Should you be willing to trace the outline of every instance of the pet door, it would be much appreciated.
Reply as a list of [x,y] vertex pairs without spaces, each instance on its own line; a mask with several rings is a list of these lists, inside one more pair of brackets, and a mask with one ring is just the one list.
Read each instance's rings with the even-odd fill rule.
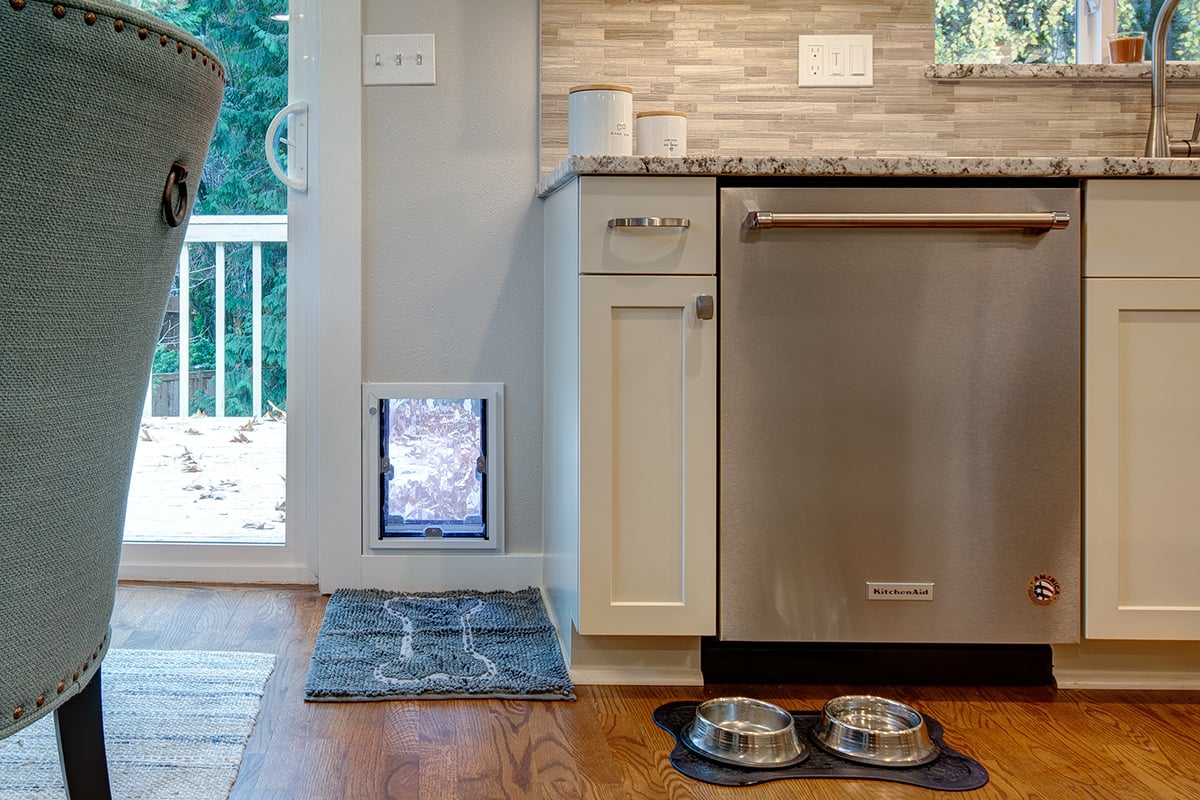
[[365,384],[364,389],[364,544],[367,549],[410,548],[501,548],[503,507],[501,464],[503,384]]

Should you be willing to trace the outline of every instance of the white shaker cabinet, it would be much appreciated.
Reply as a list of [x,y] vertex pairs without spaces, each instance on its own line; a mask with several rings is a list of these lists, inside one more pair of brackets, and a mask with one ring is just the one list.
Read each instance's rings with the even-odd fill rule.
[[715,181],[709,178],[583,176],[546,198],[544,460],[545,584],[559,626],[570,623],[582,635],[697,636],[716,633],[716,456]]
[[1200,180],[1089,180],[1085,197],[1085,636],[1090,639],[1200,640],[1200,262]]

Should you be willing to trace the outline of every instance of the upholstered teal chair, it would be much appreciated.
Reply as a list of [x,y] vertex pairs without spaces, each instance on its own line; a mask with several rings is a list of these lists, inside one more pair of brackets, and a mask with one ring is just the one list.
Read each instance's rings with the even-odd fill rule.
[[69,797],[109,797],[100,694],[100,667],[107,650],[132,459],[151,359],[184,236],[189,202],[198,183],[223,94],[224,68],[210,52],[186,33],[147,14],[108,0],[0,0],[0,739],[54,711]]

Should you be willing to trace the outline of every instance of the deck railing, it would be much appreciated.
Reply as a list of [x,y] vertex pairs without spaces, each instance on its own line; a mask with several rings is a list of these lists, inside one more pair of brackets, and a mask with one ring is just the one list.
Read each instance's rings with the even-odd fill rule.
[[[255,414],[261,413],[263,407],[262,318],[263,314],[262,271],[264,243],[287,242],[287,215],[207,215],[191,217],[178,264],[179,341],[178,346],[178,416],[189,416],[190,384],[189,346],[191,310],[191,278],[194,244],[213,243],[215,252],[214,275],[215,321],[214,325],[215,367],[215,416],[224,417],[226,404],[225,381],[226,293],[226,245],[233,243],[251,243],[252,301],[252,408]],[[151,414],[151,391],[148,387],[144,413],[147,417]]]

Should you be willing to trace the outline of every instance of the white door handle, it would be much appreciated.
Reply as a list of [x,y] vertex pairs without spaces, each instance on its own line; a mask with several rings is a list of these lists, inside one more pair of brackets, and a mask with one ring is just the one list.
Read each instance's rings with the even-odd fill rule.
[[[279,111],[270,122],[265,137],[266,160],[271,170],[282,183],[299,192],[307,192],[307,121],[308,103],[304,101],[297,101],[286,106]],[[293,122],[289,124],[288,136],[279,140],[288,147],[288,174],[280,167],[276,155],[276,141],[281,124],[291,115],[295,115]]]

